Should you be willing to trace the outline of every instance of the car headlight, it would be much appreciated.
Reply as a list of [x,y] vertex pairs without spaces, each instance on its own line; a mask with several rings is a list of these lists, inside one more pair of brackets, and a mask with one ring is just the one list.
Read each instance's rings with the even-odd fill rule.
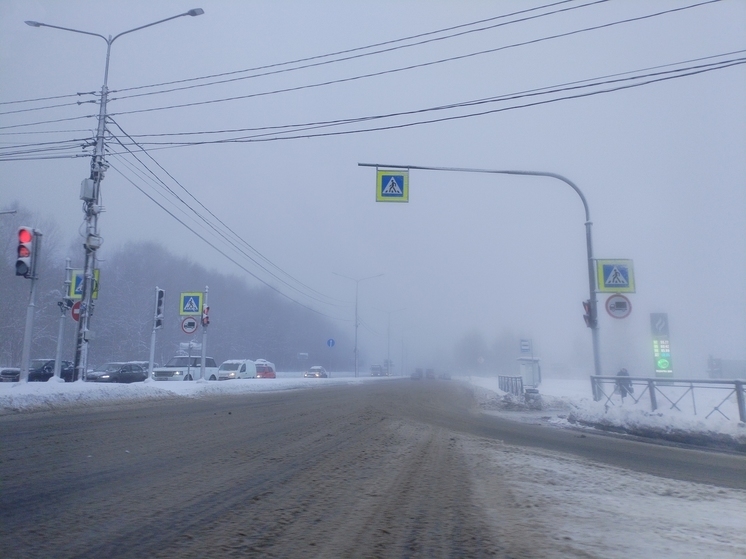
[[180,371],[176,371],[173,373],[175,377],[176,376],[177,376],[181,374],[181,372]]
[[110,378],[110,375],[106,374],[102,375],[98,378],[106,379]]

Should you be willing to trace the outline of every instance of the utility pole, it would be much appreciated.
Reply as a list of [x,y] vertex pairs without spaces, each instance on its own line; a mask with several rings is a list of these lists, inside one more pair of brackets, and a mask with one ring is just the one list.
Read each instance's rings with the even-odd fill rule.
[[206,285],[204,295],[204,300],[202,312],[202,343],[201,354],[200,377],[201,379],[205,380],[205,366],[207,342],[207,328],[209,324],[209,316],[208,295],[209,287]]
[[81,183],[80,199],[84,201],[85,225],[86,232],[84,245],[85,257],[81,304],[75,355],[75,377],[84,381],[87,369],[88,345],[91,338],[89,327],[93,309],[92,294],[98,288],[94,284],[94,274],[96,259],[96,252],[101,246],[103,242],[98,230],[98,216],[103,209],[100,203],[100,185],[108,166],[105,160],[105,136],[107,112],[108,84],[108,77],[111,47],[114,41],[121,36],[184,16],[198,16],[203,14],[204,10],[197,8],[177,15],[122,32],[115,36],[106,37],[100,34],[32,21],[25,21],[27,25],[34,27],[46,27],[103,38],[107,45],[106,60],[103,85],[101,89],[101,95],[96,138],[95,151],[92,158],[90,176]]
[[354,278],[342,275],[335,272],[331,272],[335,275],[355,281],[356,285],[355,296],[355,335],[354,358],[354,369],[355,377],[358,377],[358,328],[359,324],[358,305],[359,283],[362,281],[382,276],[383,274],[379,274],[362,278]]

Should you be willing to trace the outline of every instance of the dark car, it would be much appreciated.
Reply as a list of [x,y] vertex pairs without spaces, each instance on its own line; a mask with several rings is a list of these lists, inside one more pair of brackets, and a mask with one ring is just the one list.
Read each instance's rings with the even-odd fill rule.
[[20,368],[0,367],[0,382],[18,382],[20,377]]
[[148,372],[139,365],[132,363],[112,362],[106,364],[102,367],[86,374],[86,381],[93,382],[125,383],[140,382],[146,380],[148,376]]
[[385,372],[383,366],[379,365],[372,365],[370,369],[370,375],[376,377],[385,376]]
[[417,368],[411,375],[411,379],[419,380],[423,378],[423,369],[419,368]]
[[308,371],[304,372],[304,378],[327,378],[328,375],[324,368],[320,366],[312,366]]
[[[33,359],[29,369],[28,382],[46,382],[54,375],[55,359]],[[74,364],[69,361],[61,361],[60,377],[66,382],[72,382],[75,378],[75,373]]]

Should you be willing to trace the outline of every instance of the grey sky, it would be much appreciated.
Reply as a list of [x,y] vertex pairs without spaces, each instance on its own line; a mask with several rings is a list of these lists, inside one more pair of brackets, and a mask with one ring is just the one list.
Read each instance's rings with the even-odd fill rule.
[[[626,368],[650,375],[649,313],[669,312],[673,356],[678,375],[702,376],[708,355],[746,359],[746,70],[738,66],[614,92],[442,122],[360,134],[265,142],[216,144],[149,151],[153,158],[227,225],[281,269],[318,291],[351,303],[356,285],[332,273],[355,277],[386,275],[360,283],[360,344],[370,355],[386,356],[387,310],[392,310],[392,357],[399,360],[403,338],[410,363],[450,356],[454,341],[473,328],[482,332],[489,343],[506,330],[533,340],[545,364],[590,363],[590,333],[583,323],[581,302],[587,298],[584,215],[580,199],[567,185],[552,179],[411,171],[409,204],[375,204],[375,169],[357,167],[358,162],[549,171],[567,176],[583,190],[591,210],[596,258],[633,258],[637,285],[631,317],[614,321],[602,309],[607,296],[599,295],[604,371]],[[359,76],[497,48],[696,4],[692,1],[611,1],[603,3],[570,2],[502,21],[588,4],[583,8],[378,55],[235,82],[127,99],[135,91],[112,93],[108,112],[127,135],[253,128],[363,117],[424,109],[652,68],[746,49],[746,2],[731,0],[449,62],[325,86],[175,109],[121,115],[127,111],[237,97]],[[204,16],[182,18],[116,39],[112,49],[108,87],[114,90],[243,70],[379,43],[545,5],[552,2],[443,2],[121,1],[4,1],[0,2],[0,103],[101,90],[106,48],[103,39],[24,25],[24,19],[111,35],[200,6]],[[138,176],[141,168],[133,159],[113,155],[102,189],[106,211],[99,222],[106,241],[100,255],[130,240],[156,238],[173,251],[230,274],[247,275],[169,217],[121,175],[156,197],[156,188]],[[16,202],[56,219],[65,238],[75,239],[83,217],[78,196],[80,181],[89,175],[89,158],[0,162],[0,207]],[[371,128],[528,104],[548,97],[526,97],[507,102],[361,123],[356,128]],[[0,126],[96,114],[96,104],[0,116]],[[45,135],[8,135],[13,131],[94,129],[95,117],[56,124],[0,130],[2,145],[45,141]],[[353,309],[317,305],[324,314],[351,320]],[[741,53],[680,65],[686,67],[745,57]],[[90,132],[69,132],[50,139],[90,137]],[[312,302],[276,283],[279,288],[308,305]],[[272,280],[243,259],[242,263],[272,284]],[[0,113],[28,107],[3,104]],[[127,137],[112,124],[109,129],[123,141]],[[595,86],[593,91],[618,87],[620,83]],[[159,169],[147,156],[140,156],[154,171]],[[550,95],[554,98],[582,92],[575,90]]]

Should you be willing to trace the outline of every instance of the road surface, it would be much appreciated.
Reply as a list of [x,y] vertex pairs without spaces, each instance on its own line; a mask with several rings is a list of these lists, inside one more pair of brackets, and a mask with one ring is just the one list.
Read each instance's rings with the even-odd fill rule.
[[[625,487],[645,479],[652,492],[675,493],[682,484],[698,482],[701,502],[713,501],[717,492],[740,499],[746,486],[745,457],[660,446],[508,421],[480,414],[468,384],[445,381],[384,380],[363,385],[324,387],[322,378],[318,389],[111,405],[95,409],[29,413],[0,417],[0,556],[5,558],[100,557],[322,557],[611,557],[585,535],[580,542],[572,527],[562,527],[545,516],[552,505],[539,487],[565,483],[576,494],[587,475]],[[675,481],[650,481],[650,474]],[[562,469],[565,482],[556,478]]]

